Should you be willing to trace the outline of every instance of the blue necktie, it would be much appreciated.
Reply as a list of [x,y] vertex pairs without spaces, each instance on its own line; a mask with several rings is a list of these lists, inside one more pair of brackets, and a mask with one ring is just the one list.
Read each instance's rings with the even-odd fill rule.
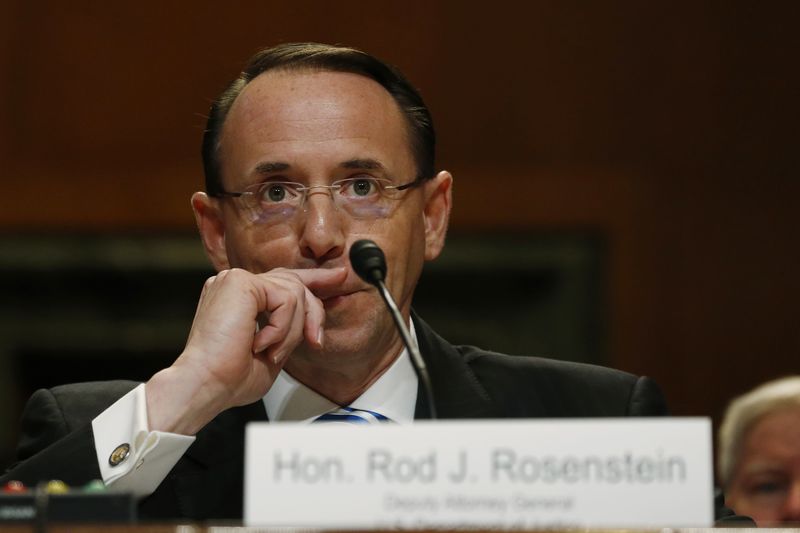
[[383,422],[390,422],[390,419],[379,413],[367,410],[356,409],[351,407],[342,407],[334,411],[327,413],[321,415],[313,421],[315,423],[320,422],[327,423],[334,422],[352,424],[375,424]]

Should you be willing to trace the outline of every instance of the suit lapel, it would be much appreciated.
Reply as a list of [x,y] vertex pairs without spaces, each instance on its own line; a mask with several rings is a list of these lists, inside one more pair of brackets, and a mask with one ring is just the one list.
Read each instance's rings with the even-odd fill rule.
[[[439,418],[486,418],[492,416],[492,401],[458,351],[450,344],[440,337],[423,321],[413,313],[413,319],[421,354],[428,369]],[[420,388],[417,397],[415,419],[430,419],[430,413],[425,396]]]
[[188,518],[201,520],[209,518],[233,518],[238,519],[242,518],[245,426],[251,421],[267,421],[263,400],[252,404],[231,409],[220,414],[198,433],[196,440],[188,450],[185,456],[188,460],[181,462],[181,468],[174,471],[174,485],[182,515]]

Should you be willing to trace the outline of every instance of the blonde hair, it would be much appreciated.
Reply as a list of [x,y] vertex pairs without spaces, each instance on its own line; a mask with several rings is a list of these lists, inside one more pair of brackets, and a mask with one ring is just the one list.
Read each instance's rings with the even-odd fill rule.
[[742,443],[746,434],[758,420],[770,412],[789,407],[800,407],[800,376],[789,376],[762,384],[749,392],[732,400],[725,412],[718,436],[718,474],[723,487],[727,486],[731,481],[739,459]]

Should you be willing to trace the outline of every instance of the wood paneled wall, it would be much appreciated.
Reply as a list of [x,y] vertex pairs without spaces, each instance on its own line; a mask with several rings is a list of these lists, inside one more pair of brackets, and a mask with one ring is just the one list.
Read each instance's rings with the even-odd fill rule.
[[0,231],[5,233],[126,232],[194,231],[188,196],[202,185],[198,145],[209,100],[237,73],[247,55],[264,45],[304,39],[359,46],[400,66],[420,88],[437,120],[440,165],[456,174],[453,232],[534,232],[584,229],[605,234],[609,241],[610,347],[613,366],[654,376],[662,385],[676,414],[718,415],[728,398],[765,379],[800,371],[800,337],[796,309],[800,294],[797,227],[798,183],[798,2],[606,2],[554,1],[525,2],[397,1],[85,2],[4,0],[0,17],[0,167]]

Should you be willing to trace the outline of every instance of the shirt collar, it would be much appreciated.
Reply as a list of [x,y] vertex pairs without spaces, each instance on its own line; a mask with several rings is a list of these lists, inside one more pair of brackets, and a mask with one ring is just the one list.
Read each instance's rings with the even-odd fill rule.
[[[403,350],[389,368],[360,396],[350,404],[351,407],[373,411],[380,413],[397,423],[411,423],[414,418],[418,385],[418,379],[412,365],[407,348]],[[282,370],[277,377],[273,385],[263,399],[269,421],[302,421],[309,422],[322,414],[335,410],[340,406],[307,387],[286,372]],[[412,321],[411,326],[411,339],[417,341]]]

